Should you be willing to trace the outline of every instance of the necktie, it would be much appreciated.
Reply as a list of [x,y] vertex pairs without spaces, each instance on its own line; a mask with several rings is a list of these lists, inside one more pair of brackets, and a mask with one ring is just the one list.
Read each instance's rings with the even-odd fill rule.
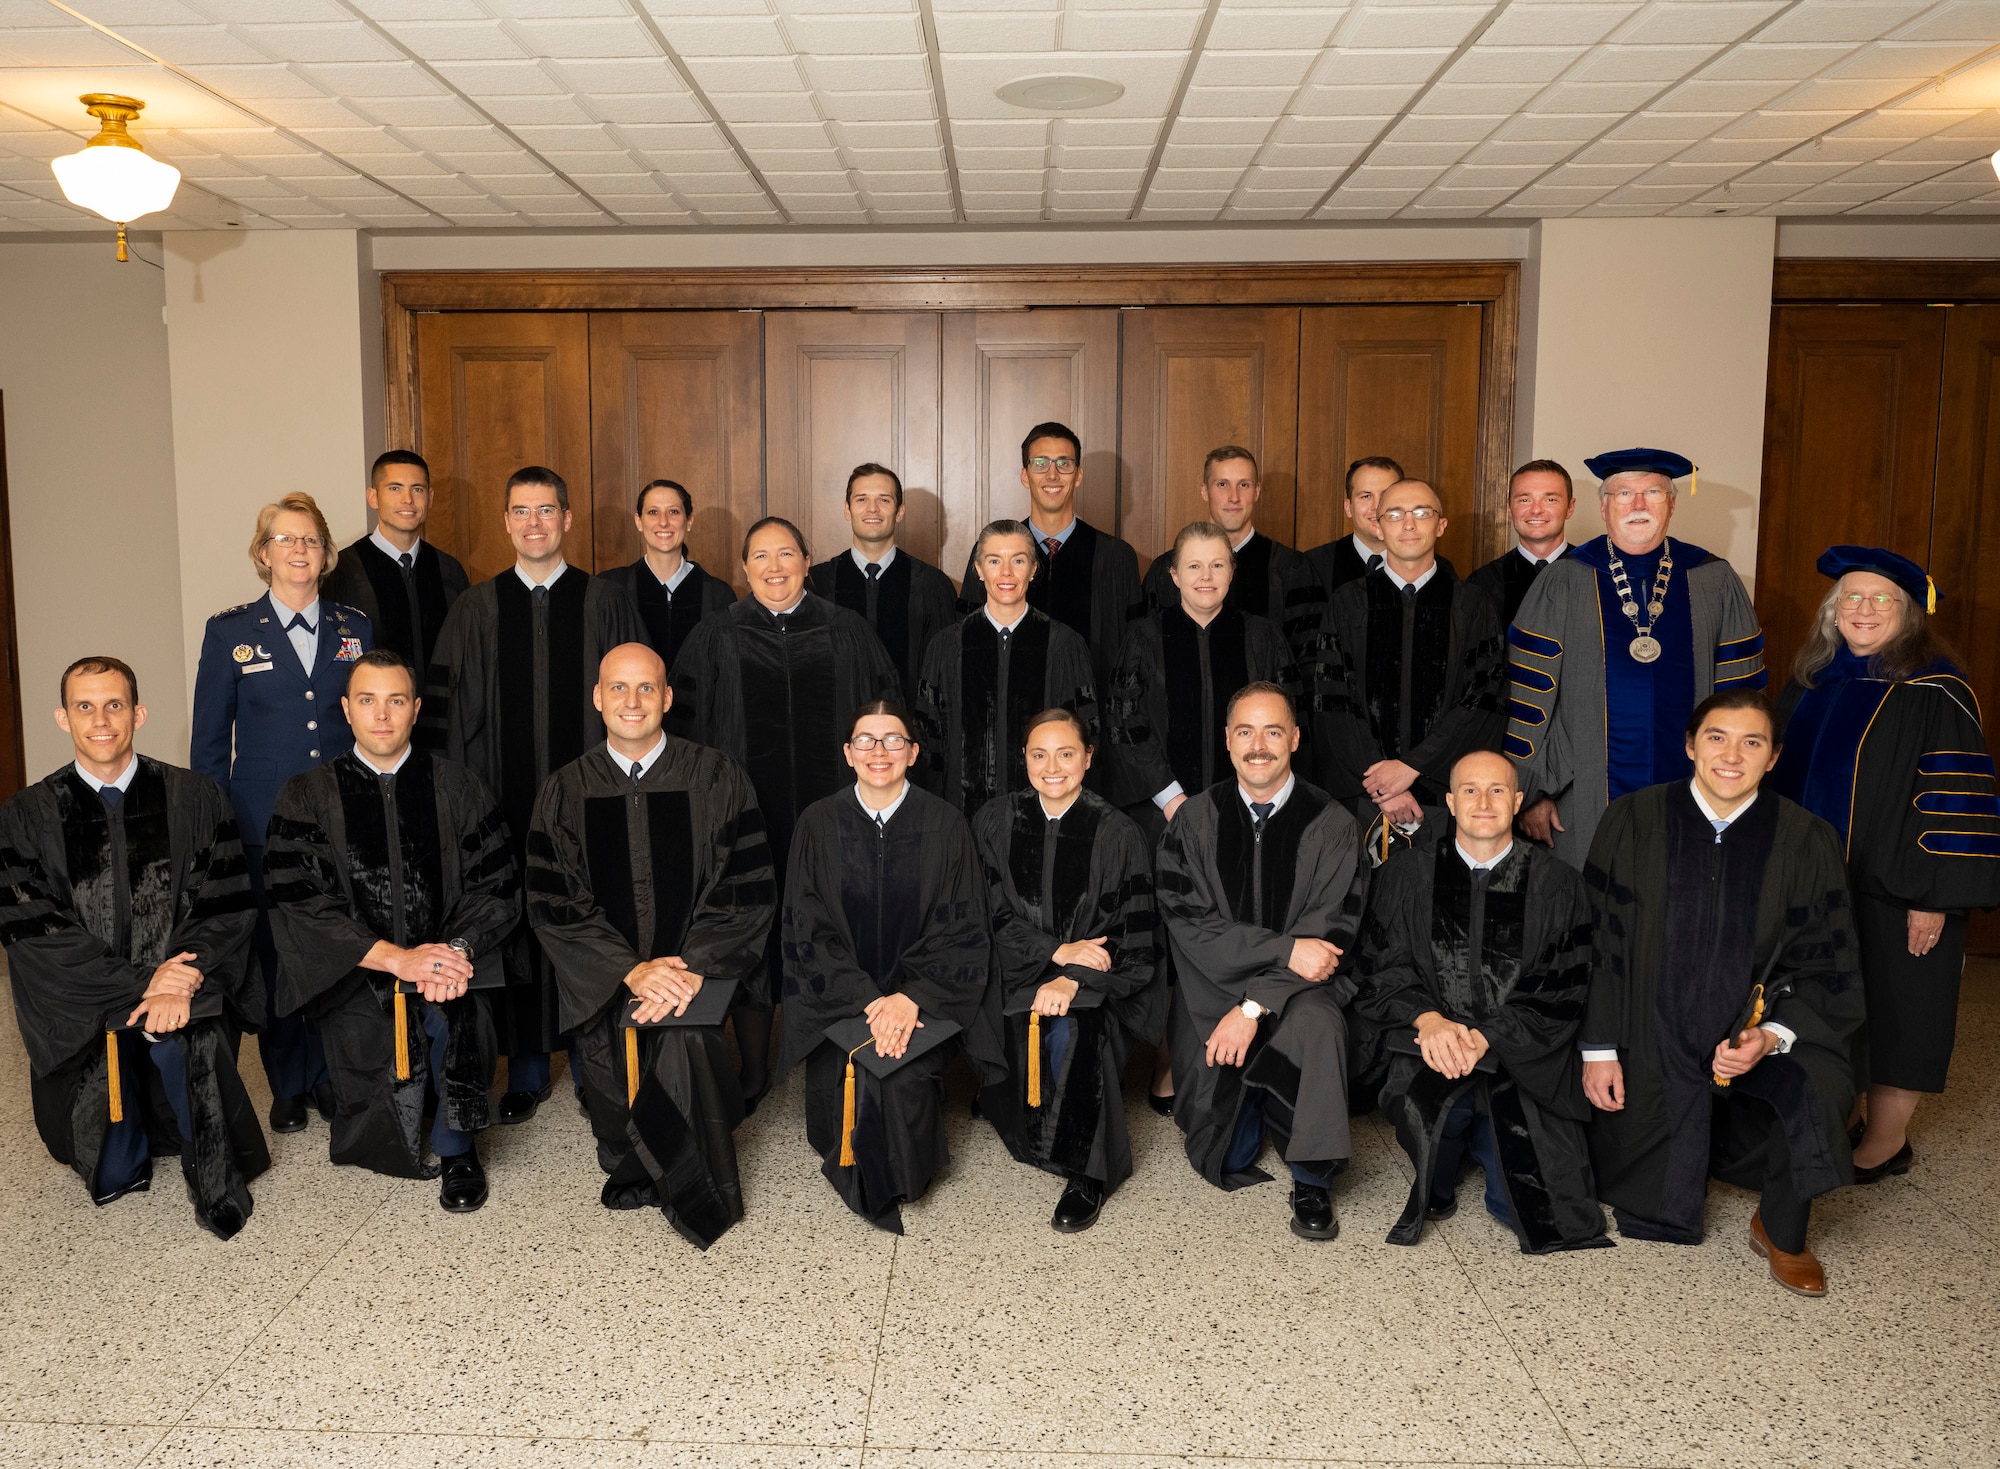
[[1720,819],[1713,819],[1712,824],[1717,836],[1718,842],[1721,836],[1726,830],[1729,823]]
[[1042,544],[1046,555],[1052,558],[1060,549],[1063,543],[1057,538],[1051,536],[1044,538]]
[[1253,816],[1255,830],[1260,836],[1274,807],[1275,802],[1266,802],[1262,803],[1252,802],[1250,806]]
[[548,589],[545,585],[534,587],[533,592],[534,600],[538,607],[544,605],[547,599]]
[[1384,557],[1380,554],[1371,554],[1368,559],[1367,564],[1368,570],[1371,571],[1378,569],[1384,564]]
[[287,632],[302,629],[310,635],[316,631],[315,626],[307,621],[303,614],[296,614],[286,625]]
[[1010,646],[1012,628],[1000,628],[999,633],[1000,644],[1002,653],[1006,653]]
[[413,557],[411,553],[405,552],[399,556],[399,566],[406,577],[413,572]]
[[107,807],[114,811],[119,810],[124,792],[115,786],[107,784],[100,787],[100,794]]
[[866,568],[866,575],[871,582],[878,579],[882,569],[880,563],[869,563]]
[[1548,563],[1547,559],[1543,558],[1539,558],[1535,560],[1534,565],[1538,570],[1546,567]]
[[791,614],[775,614],[774,619],[778,630],[782,633],[787,633]]
[[637,785],[641,779],[643,774],[643,767],[641,762],[635,761],[632,764],[630,774],[632,782]]
[[1405,584],[1401,590],[1401,596],[1406,604],[1414,604],[1417,598],[1418,590],[1414,584]]

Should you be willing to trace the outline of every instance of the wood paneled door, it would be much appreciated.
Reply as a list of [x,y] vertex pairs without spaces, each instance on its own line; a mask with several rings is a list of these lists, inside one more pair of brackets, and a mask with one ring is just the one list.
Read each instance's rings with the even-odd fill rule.
[[1078,514],[1104,530],[1119,525],[1119,310],[1099,309],[945,314],[942,331],[942,496],[945,510],[942,567],[955,578],[963,569],[980,526],[996,518],[1024,518],[1030,508],[1021,481],[1020,443],[1027,431],[1042,421],[1064,422],[1083,439],[1084,477],[1078,493]]
[[1504,505],[1496,532],[1491,513],[1482,519],[1478,477],[1482,310],[1477,304],[1310,307],[1302,311],[1299,382],[1297,546],[1305,549],[1344,534],[1344,490],[1346,467],[1361,456],[1387,455],[1438,490],[1449,524],[1439,549],[1463,576],[1506,547]]
[[1257,455],[1263,481],[1256,524],[1281,542],[1293,540],[1299,410],[1299,308],[1281,307],[1148,309],[1123,311],[1122,445],[1125,464],[1119,522],[1121,534],[1147,559],[1163,553],[1183,525],[1206,516],[1199,492],[1203,460],[1209,449],[1233,442]]
[[741,536],[764,512],[762,333],[760,314],[753,312],[592,313],[589,320],[595,569],[630,563],[643,552],[633,517],[639,488],[657,478],[671,479],[687,487],[697,507],[687,550],[709,573],[741,586]]
[[1814,565],[1829,544],[1882,545],[1927,566],[1933,553],[1933,485],[1938,471],[1940,397],[1947,324],[1957,311],[1920,306],[1780,305],[1774,312],[1767,394],[1767,422],[1760,511],[1756,598],[1774,684],[1780,686],[1829,586]]
[[914,554],[935,564],[941,548],[944,518],[939,498],[939,316],[932,312],[885,313],[790,311],[765,314],[765,420],[767,513],[790,519],[806,533],[814,556],[822,559],[850,543],[842,502],[849,471],[863,462],[879,462],[894,470],[904,482],[906,513],[898,540]]
[[2000,375],[1995,371],[2000,354],[2000,304],[1973,304],[1951,307],[1946,332],[1934,517],[1929,565],[1940,592],[1938,626],[1957,651],[1987,714],[1989,744],[1995,738],[1994,711],[2000,707]]
[[416,337],[420,384],[416,443],[430,466],[436,495],[426,535],[460,559],[475,583],[511,566],[516,556],[504,525],[504,487],[509,476],[526,465],[552,467],[568,484],[573,521],[566,543],[566,555],[584,569],[593,569],[590,360],[587,315],[579,312],[430,314],[417,318]]

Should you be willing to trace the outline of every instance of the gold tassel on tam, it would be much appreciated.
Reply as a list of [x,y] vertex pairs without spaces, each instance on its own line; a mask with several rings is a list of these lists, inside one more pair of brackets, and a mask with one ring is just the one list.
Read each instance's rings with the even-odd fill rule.
[[852,1135],[856,1124],[857,1106],[857,1082],[853,1057],[858,1051],[874,1043],[872,1038],[848,1053],[843,1090],[843,1117],[839,1165],[843,1167],[853,1167],[856,1161],[852,1143]]
[[635,1027],[630,1027],[625,1030],[625,1057],[627,1072],[627,1099],[629,1108],[635,1103],[639,1085],[639,1030]]
[[1041,1038],[1039,1013],[1031,1011],[1029,1015],[1027,1047],[1027,1106],[1038,1109],[1041,1105]]
[[396,1060],[395,1072],[397,1080],[409,1080],[411,1073],[409,1054],[409,1042],[406,994],[398,988],[393,995]]
[[106,1030],[106,1041],[108,1068],[108,1096],[109,1120],[113,1123],[123,1122],[124,1118],[117,1032]]

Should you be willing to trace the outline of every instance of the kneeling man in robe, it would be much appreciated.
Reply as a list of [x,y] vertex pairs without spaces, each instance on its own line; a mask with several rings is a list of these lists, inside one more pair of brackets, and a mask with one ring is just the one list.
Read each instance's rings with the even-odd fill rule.
[[1453,825],[1443,833],[1427,823],[1414,845],[1399,849],[1375,876],[1360,946],[1357,1016],[1381,1033],[1389,1067],[1379,1104],[1417,1170],[1408,1205],[1387,1238],[1391,1244],[1417,1244],[1426,1222],[1455,1214],[1457,1175],[1468,1151],[1484,1169],[1487,1212],[1515,1232],[1524,1254],[1607,1246],[1602,1211],[1594,1196],[1585,1129],[1589,1116],[1576,1041],[1590,978],[1588,906],[1582,877],[1545,848],[1513,838],[1513,824],[1523,799],[1512,763],[1503,755],[1481,751],[1462,756],[1451,769],[1445,800]]
[[1592,906],[1594,969],[1581,1037],[1586,1095],[1597,1110],[1589,1131],[1595,1178],[1625,1237],[1695,1245],[1703,1239],[1705,1198],[1710,1175],[1762,1194],[1750,1225],[1750,1243],[1779,1284],[1801,1295],[1824,1295],[1825,1273],[1805,1242],[1811,1199],[1853,1180],[1847,1121],[1856,1090],[1849,1048],[1865,1010],[1841,844],[1828,823],[1759,784],[1779,755],[1769,707],[1760,691],[1740,688],[1710,696],[1695,709],[1685,736],[1695,778],[1652,786],[1613,802],[1596,832],[1585,873]]
[[1192,1165],[1211,1183],[1229,1190],[1269,1180],[1256,1165],[1268,1130],[1293,1179],[1291,1232],[1320,1241],[1338,1235],[1329,1185],[1351,1155],[1347,1090],[1347,1027],[1342,1008],[1355,989],[1340,959],[1359,923],[1363,881],[1358,827],[1347,811],[1291,770],[1301,734],[1290,697],[1276,684],[1252,682],[1233,695],[1224,728],[1234,775],[1187,800],[1167,829],[1157,859],[1157,904],[1166,928],[1177,975],[1170,1025],[1176,1092],[1175,1112]]
[[739,997],[768,1010],[764,956],[776,901],[764,819],[746,772],[721,752],[666,734],[661,727],[672,698],[663,661],[643,643],[615,646],[601,661],[593,694],[608,740],[552,774],[540,792],[528,843],[528,912],[539,942],[556,970],[562,1032],[573,1035],[604,1183],[600,1201],[611,1210],[656,1207],[688,1241],[705,1250],[744,1214],[733,1132],[744,1115],[744,1098],[722,1031],[728,1009]]

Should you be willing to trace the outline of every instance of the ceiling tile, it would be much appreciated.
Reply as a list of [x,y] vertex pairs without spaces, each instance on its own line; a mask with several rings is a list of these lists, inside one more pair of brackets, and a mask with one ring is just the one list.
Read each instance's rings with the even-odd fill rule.
[[1494,83],[1549,82],[1560,76],[1585,52],[1582,47],[1496,48],[1482,44],[1468,52],[1455,63],[1444,80],[1454,83]]
[[1218,52],[1211,48],[1205,50],[1192,82],[1197,87],[1293,88],[1304,79],[1307,71],[1318,56],[1318,52]]
[[1081,51],[1187,50],[1201,18],[1197,10],[1154,12],[1072,10],[1062,19],[1059,35],[1062,48]]
[[651,58],[661,54],[650,34],[635,20],[628,17],[615,19],[583,19],[513,23],[510,28],[531,54],[541,57],[591,59]]
[[1385,84],[1404,83],[1414,87],[1430,80],[1453,54],[1449,49],[1413,49],[1337,50],[1326,53],[1313,73],[1313,81],[1320,86],[1361,86],[1378,87]]
[[669,42],[683,57],[759,55],[786,55],[791,51],[775,17],[767,16],[717,17],[693,17],[662,14],[664,7],[648,6]]
[[1442,83],[1429,89],[1414,107],[1419,113],[1445,113],[1457,115],[1487,115],[1513,112],[1523,107],[1542,90],[1542,83],[1472,85],[1464,86]]
[[942,53],[1021,52],[1056,49],[1060,15],[1052,9],[1038,14],[970,13],[937,13],[935,17],[939,47]]
[[1519,3],[1509,6],[1480,39],[1483,46],[1589,45],[1597,42],[1641,8],[1638,3],[1611,4]]
[[1283,110],[1293,91],[1291,87],[1259,88],[1215,88],[1191,87],[1182,100],[1181,111],[1184,116],[1251,117],[1273,120]]
[[1302,7],[1295,9],[1245,9],[1224,4],[1210,30],[1207,45],[1209,49],[1321,49],[1345,12],[1329,7]]
[[1685,0],[1681,3],[1652,4],[1617,33],[1615,40],[1626,44],[1731,43],[1785,8],[1782,0]]
[[925,47],[922,33],[915,15],[817,15],[793,14],[783,21],[784,30],[797,50],[812,54],[888,54],[898,52],[922,53]]
[[1816,74],[1851,54],[1855,48],[1849,43],[1821,45],[1748,45],[1734,48],[1716,57],[1701,73],[1703,80],[1778,80],[1799,81]]
[[1490,6],[1375,5],[1361,9],[1341,27],[1339,38],[1342,47],[1414,47],[1431,46],[1456,47],[1489,12]]
[[1794,41],[1807,42],[1868,41],[1888,33],[1930,8],[1927,3],[1881,4],[1845,4],[1817,3],[1799,7],[1780,17],[1759,33],[1758,39],[1769,42]]
[[478,23],[442,23],[400,24],[389,27],[391,34],[409,51],[429,61],[523,60],[529,54],[497,20]]
[[686,90],[678,73],[666,59],[657,57],[633,59],[571,59],[551,63],[551,69],[575,90],[588,93],[680,93]]
[[868,92],[920,90],[929,89],[931,79],[926,59],[921,55],[896,56],[812,57],[805,62],[807,75],[815,87],[828,91]]

